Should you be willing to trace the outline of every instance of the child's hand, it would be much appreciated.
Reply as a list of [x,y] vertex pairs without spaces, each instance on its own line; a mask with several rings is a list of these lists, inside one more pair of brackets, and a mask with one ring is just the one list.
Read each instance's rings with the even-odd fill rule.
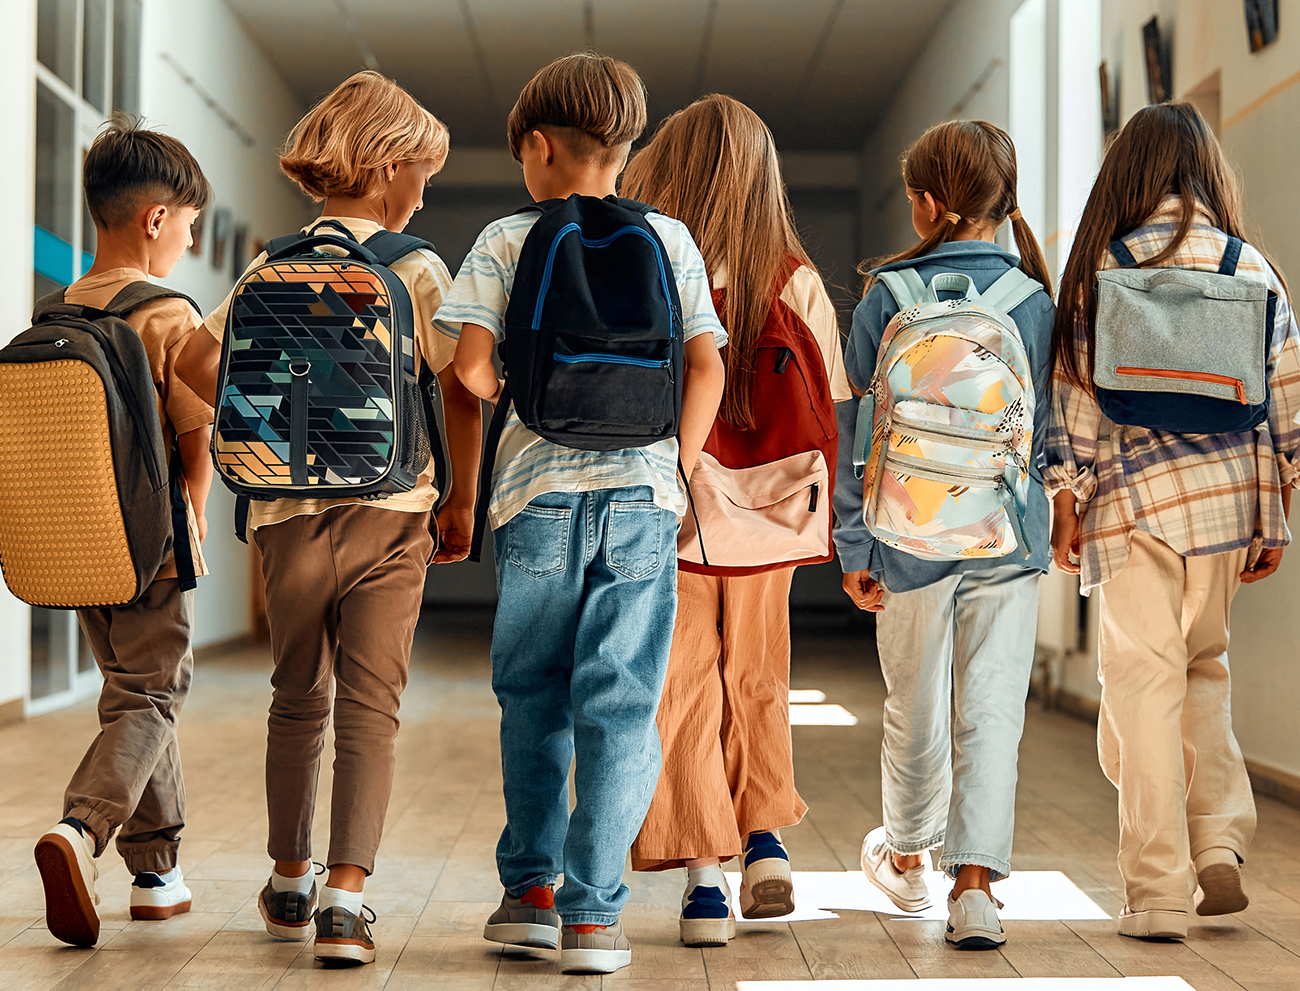
[[474,507],[460,505],[449,502],[439,510],[436,519],[439,537],[439,546],[433,558],[434,564],[453,563],[466,559],[470,551],[474,522]]
[[843,580],[843,587],[845,592],[860,610],[872,612],[883,611],[883,588],[878,582],[870,578],[867,570],[845,573]]
[[1268,548],[1263,550],[1254,564],[1241,573],[1240,578],[1243,583],[1252,583],[1270,576],[1278,569],[1283,553],[1283,548]]
[[[1080,551],[1080,532],[1079,521],[1072,493],[1065,492],[1058,495],[1054,508],[1051,538],[1054,564],[1063,573],[1077,575],[1081,570],[1081,565],[1077,559]],[[1069,500],[1060,498],[1065,495]],[[1071,554],[1076,559],[1071,561]]]

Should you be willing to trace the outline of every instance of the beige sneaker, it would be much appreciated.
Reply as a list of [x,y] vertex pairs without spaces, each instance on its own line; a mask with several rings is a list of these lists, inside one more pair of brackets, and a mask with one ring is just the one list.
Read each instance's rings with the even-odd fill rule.
[[48,929],[54,937],[68,944],[87,947],[97,943],[100,925],[96,907],[100,900],[94,889],[98,871],[94,853],[95,841],[89,832],[85,832],[78,820],[64,819],[39,839],[33,852],[44,888]]
[[888,896],[901,911],[911,913],[919,912],[931,906],[931,898],[925,882],[925,875],[931,868],[931,859],[928,851],[922,853],[922,864],[900,873],[894,865],[892,851],[887,841],[885,826],[880,826],[868,833],[863,842],[860,859],[861,868],[869,881]]
[[561,920],[559,914],[554,911],[554,892],[552,888],[533,886],[520,898],[514,898],[504,893],[501,904],[489,918],[484,929],[484,939],[499,943],[555,950],[559,944]]
[[1242,911],[1248,907],[1249,899],[1243,889],[1240,865],[1233,851],[1223,848],[1214,848],[1197,857],[1195,866],[1199,888],[1196,894],[1196,913],[1200,916],[1212,916],[1232,914]]
[[1187,938],[1188,928],[1187,911],[1165,910],[1131,911],[1126,905],[1119,919],[1118,931],[1120,935],[1136,938],[1149,939],[1172,939],[1181,940]]
[[568,974],[580,973],[609,974],[631,964],[631,946],[624,934],[620,920],[608,926],[590,925],[565,925],[562,930],[560,963],[562,972]]

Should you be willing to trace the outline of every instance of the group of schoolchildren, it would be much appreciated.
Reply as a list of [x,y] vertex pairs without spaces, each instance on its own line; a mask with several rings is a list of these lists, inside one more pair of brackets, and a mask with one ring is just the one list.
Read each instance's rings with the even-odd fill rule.
[[[1101,763],[1119,793],[1124,936],[1184,938],[1190,913],[1225,915],[1246,907],[1240,871],[1255,825],[1250,785],[1230,724],[1227,615],[1236,589],[1278,568],[1300,444],[1300,340],[1282,275],[1243,238],[1240,196],[1216,139],[1193,107],[1175,102],[1142,109],[1110,145],[1079,225],[1056,303],[1044,257],[1017,204],[1015,147],[988,122],[952,120],[925,131],[901,160],[917,245],[873,265],[843,350],[833,306],[794,228],[771,133],[753,112],[728,96],[707,96],[667,119],[628,163],[647,120],[643,84],[627,64],[588,53],[558,59],[528,82],[509,116],[508,141],[537,207],[489,224],[454,277],[426,246],[391,263],[413,307],[415,363],[438,376],[446,424],[451,491],[438,493],[433,461],[409,490],[382,497],[255,500],[246,523],[260,549],[274,661],[265,771],[272,873],[257,902],[272,937],[314,940],[318,961],[366,964],[376,957],[362,886],[374,868],[392,783],[398,714],[427,566],[469,554],[479,499],[492,529],[499,595],[491,651],[507,812],[496,860],[504,893],[483,934],[497,943],[558,950],[564,971],[607,973],[630,964],[624,870],[686,869],[679,933],[688,946],[725,946],[736,932],[731,890],[720,865],[739,857],[741,916],[774,919],[793,911],[793,880],[781,833],[807,812],[794,784],[788,707],[790,579],[797,564],[830,559],[831,528],[851,602],[877,614],[877,648],[887,689],[881,764],[884,823],[863,840],[862,871],[903,913],[927,909],[931,849],[952,881],[945,938],[960,949],[990,949],[1006,942],[991,884],[1010,873],[1018,750],[1034,653],[1039,580],[1051,561],[1100,593]],[[175,727],[190,682],[193,597],[165,567],[132,605],[79,612],[104,677],[99,734],[67,790],[63,818],[36,846],[52,935],[79,946],[97,941],[96,863],[113,835],[132,874],[131,917],[162,920],[192,905],[176,856],[186,813]],[[322,207],[322,222],[357,242],[405,227],[448,152],[448,130],[393,82],[368,71],[352,77],[311,110],[290,135],[280,167]],[[210,196],[198,164],[176,140],[119,123],[103,132],[85,159],[86,197],[99,236],[96,260],[65,301],[103,308],[122,287],[168,273],[190,244],[189,227]],[[1183,400],[1216,417],[1243,389],[1218,363],[1177,373],[1139,338],[1130,364],[1102,367],[1123,334],[1112,315],[1164,305],[1156,272],[1174,273],[1179,310],[1205,272],[1258,288],[1263,399],[1257,422],[1230,432],[1176,417]],[[157,299],[126,314],[146,345],[165,429],[179,437],[198,572],[227,301],[202,321],[183,300]],[[331,718],[336,732],[330,845],[318,888],[311,829],[323,744]],[[1178,324],[1224,348],[1220,311]],[[480,483],[481,399],[498,405]],[[600,337],[626,312],[632,351]],[[653,424],[634,409],[650,388],[666,412]],[[995,241],[1009,220],[1018,255]]]

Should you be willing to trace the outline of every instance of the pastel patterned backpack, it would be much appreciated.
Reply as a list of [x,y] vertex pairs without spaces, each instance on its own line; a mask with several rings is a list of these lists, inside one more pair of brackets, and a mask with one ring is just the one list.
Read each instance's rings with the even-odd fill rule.
[[[878,540],[921,558],[949,560],[1031,554],[1023,525],[1029,483],[1035,396],[1023,340],[1009,312],[1043,287],[1016,267],[1009,270],[981,295],[967,275],[940,273],[926,286],[914,269],[908,268],[878,274],[901,308],[885,330],[871,386],[860,402],[854,446],[854,466],[864,481],[864,522]],[[960,292],[961,298],[939,301],[939,292]]]

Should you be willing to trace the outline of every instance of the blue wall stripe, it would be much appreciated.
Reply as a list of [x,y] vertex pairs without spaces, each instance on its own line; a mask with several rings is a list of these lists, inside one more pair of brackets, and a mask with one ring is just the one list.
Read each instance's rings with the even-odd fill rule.
[[49,231],[39,226],[34,227],[34,268],[37,273],[63,285],[69,285],[74,279],[74,250],[71,244]]

